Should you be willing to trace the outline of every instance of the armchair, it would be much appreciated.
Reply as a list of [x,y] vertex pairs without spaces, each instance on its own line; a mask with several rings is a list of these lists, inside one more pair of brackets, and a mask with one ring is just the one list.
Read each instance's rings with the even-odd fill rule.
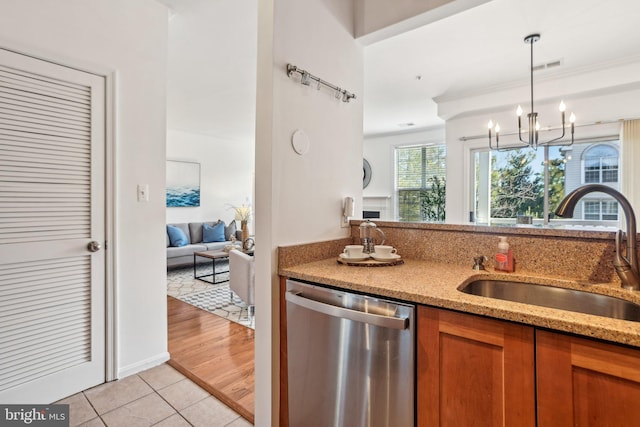
[[230,290],[238,295],[248,306],[249,317],[253,315],[254,307],[254,294],[255,284],[254,261],[254,257],[246,254],[238,250],[231,250],[229,253],[229,286]]

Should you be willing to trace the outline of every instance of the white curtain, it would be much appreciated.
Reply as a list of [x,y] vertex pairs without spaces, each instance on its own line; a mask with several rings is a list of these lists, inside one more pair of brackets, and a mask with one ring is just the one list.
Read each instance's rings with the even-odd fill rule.
[[627,120],[623,122],[621,141],[622,151],[621,155],[622,177],[622,191],[632,205],[637,217],[640,212],[640,184],[638,181],[638,168],[640,165],[640,120]]

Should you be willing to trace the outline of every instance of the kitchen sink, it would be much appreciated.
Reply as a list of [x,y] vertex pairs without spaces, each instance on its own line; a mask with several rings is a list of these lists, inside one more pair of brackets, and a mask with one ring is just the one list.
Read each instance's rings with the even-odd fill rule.
[[596,294],[583,291],[529,283],[498,280],[476,280],[462,287],[460,291],[468,294],[516,302],[601,316],[618,319],[640,322],[640,305],[635,303],[611,296]]

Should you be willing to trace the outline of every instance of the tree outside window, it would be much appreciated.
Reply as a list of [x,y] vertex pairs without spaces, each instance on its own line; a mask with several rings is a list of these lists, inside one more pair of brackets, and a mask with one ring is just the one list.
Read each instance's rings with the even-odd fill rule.
[[[527,148],[491,152],[489,158],[491,163],[489,184],[490,188],[490,217],[498,219],[512,219],[522,215],[530,216],[534,218],[542,219],[544,215],[544,173],[541,153]],[[550,206],[555,207],[561,201],[565,194],[565,165],[567,160],[564,152],[556,146],[549,160],[549,181],[547,190],[549,195]],[[479,168],[478,159],[476,159],[476,186],[479,181],[477,176]],[[476,188],[476,194],[483,190]]]
[[542,201],[543,183],[539,173],[534,173],[531,164],[535,157],[535,151],[516,150],[508,152],[503,163],[498,167],[498,155],[492,157],[493,164],[491,186],[491,213],[493,218],[514,218],[518,215],[528,215],[540,217],[542,213]]
[[[619,156],[617,147],[619,141],[578,143],[569,146],[548,146],[548,184],[546,188],[544,181],[545,163],[544,146],[534,150],[526,147],[504,151],[475,150],[474,172],[475,182],[473,206],[475,217],[492,224],[514,223],[517,216],[524,215],[540,220],[544,220],[544,194],[548,194],[550,219],[553,219],[553,212],[565,195],[587,182],[603,183],[617,189]],[[618,217],[618,204],[609,196],[602,194],[584,200],[577,208],[574,218],[592,221],[616,221]]]

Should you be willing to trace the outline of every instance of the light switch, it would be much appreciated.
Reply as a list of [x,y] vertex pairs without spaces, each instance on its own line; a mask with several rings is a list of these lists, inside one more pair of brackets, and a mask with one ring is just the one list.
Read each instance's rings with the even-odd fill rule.
[[149,188],[148,184],[138,184],[137,189],[137,196],[138,202],[148,202],[149,200]]

